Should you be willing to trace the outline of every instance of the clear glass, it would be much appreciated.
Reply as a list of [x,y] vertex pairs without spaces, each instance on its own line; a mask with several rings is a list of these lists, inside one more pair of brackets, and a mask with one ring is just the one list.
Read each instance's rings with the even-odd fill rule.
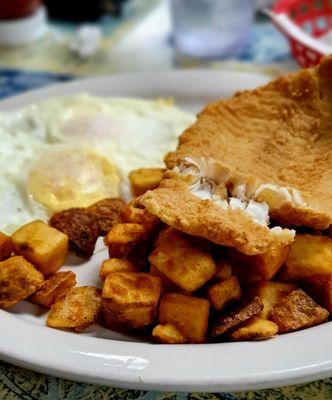
[[180,54],[201,58],[220,58],[237,54],[243,50],[247,42],[255,10],[255,0],[171,0],[171,7],[174,31],[174,41],[176,49]]

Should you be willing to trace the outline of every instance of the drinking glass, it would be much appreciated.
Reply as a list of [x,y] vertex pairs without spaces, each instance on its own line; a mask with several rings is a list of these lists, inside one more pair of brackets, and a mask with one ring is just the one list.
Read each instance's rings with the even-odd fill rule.
[[175,48],[181,54],[201,58],[220,58],[235,55],[241,52],[246,46],[255,10],[255,0],[171,0],[171,10],[173,23],[174,39]]

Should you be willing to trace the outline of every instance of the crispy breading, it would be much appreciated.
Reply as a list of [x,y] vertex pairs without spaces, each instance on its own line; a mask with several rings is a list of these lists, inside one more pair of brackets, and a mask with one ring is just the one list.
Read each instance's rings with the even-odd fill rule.
[[252,299],[248,300],[240,306],[235,309],[228,314],[219,317],[212,327],[211,334],[213,337],[217,337],[234,328],[258,314],[263,308],[263,303],[259,297],[255,297]]
[[258,89],[239,93],[228,100],[222,100],[208,105],[198,116],[197,122],[188,128],[179,140],[179,145],[176,151],[168,154],[165,160],[167,166],[170,170],[187,157],[197,160],[203,157],[222,162],[230,169],[230,175],[235,177],[242,173],[257,179],[258,184],[272,184],[290,189],[297,189],[305,203],[299,200],[291,202],[285,198],[281,199],[278,193],[267,190],[262,194],[261,200],[266,200],[270,206],[270,215],[280,223],[323,229],[328,228],[332,222],[332,137],[331,133],[332,113],[332,81],[331,76],[332,56],[323,58],[319,66],[282,77]]
[[228,246],[235,247],[240,251],[246,254],[251,255],[260,254],[275,246],[281,246],[289,244],[293,241],[293,237],[292,233],[286,230],[281,234],[274,233],[267,227],[258,224],[251,218],[241,210],[224,209],[215,203],[208,200],[201,200],[189,191],[189,188],[186,182],[180,179],[165,179],[157,190],[147,192],[147,193],[141,197],[141,202],[147,209],[151,213],[159,217],[162,221],[176,229],[195,236],[201,236],[215,243]]
[[326,321],[329,315],[328,311],[320,306],[301,289],[298,289],[293,291],[276,305],[271,311],[269,315],[271,320],[277,324],[280,333],[284,333],[306,328],[319,324]]

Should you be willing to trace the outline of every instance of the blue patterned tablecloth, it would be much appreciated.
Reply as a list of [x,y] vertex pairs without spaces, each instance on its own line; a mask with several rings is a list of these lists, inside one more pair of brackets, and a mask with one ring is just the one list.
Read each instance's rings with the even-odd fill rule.
[[[0,400],[14,400],[18,399],[35,400],[103,400],[111,399],[118,400],[214,400],[274,399],[283,400],[289,399],[298,400],[325,400],[332,399],[332,379],[316,382],[306,385],[300,385],[277,389],[271,389],[254,392],[248,392],[229,394],[169,393],[162,393],[124,390],[84,384],[56,378],[30,371],[0,362]],[[271,70],[271,64],[274,64],[274,69],[286,70],[289,66],[294,69],[295,64],[291,59],[286,41],[275,29],[270,23],[255,23],[250,41],[244,53],[239,56],[238,60],[232,60],[231,63],[217,62],[210,64],[214,68],[232,67],[240,70],[247,69],[260,71],[265,68]],[[71,73],[30,72],[19,67],[14,68],[2,67],[0,49],[0,99],[39,87],[59,82],[64,82],[76,77]],[[165,48],[165,53],[169,57],[173,57],[172,53]],[[170,46],[171,41],[165,39],[165,47]],[[255,63],[255,67],[248,67],[248,62]]]

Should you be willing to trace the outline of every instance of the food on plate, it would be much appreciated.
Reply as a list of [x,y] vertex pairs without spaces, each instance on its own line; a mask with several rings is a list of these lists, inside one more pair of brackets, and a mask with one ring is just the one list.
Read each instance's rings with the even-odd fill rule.
[[279,302],[269,313],[271,320],[277,324],[280,333],[291,332],[296,330],[313,326],[326,321],[329,315],[328,311],[320,306],[301,289],[296,289]]
[[161,343],[168,344],[183,344],[187,342],[186,338],[183,335],[174,325],[168,324],[164,324],[166,325],[158,325],[153,329],[152,334],[153,338],[159,342]]
[[[181,231],[206,238],[218,244],[233,247],[247,255],[261,254],[272,248],[291,244],[294,238],[294,231],[284,228],[288,226],[303,226],[315,229],[328,229],[332,222],[332,196],[331,155],[332,141],[329,128],[331,117],[330,101],[331,83],[329,77],[332,61],[332,57],[326,57],[318,67],[282,77],[261,88],[240,93],[228,100],[222,100],[208,105],[198,116],[197,122],[190,126],[180,138],[177,150],[168,154],[165,160],[168,169],[158,189],[143,194],[141,201],[148,211],[157,216],[165,223]],[[226,185],[227,198],[223,189]],[[270,224],[270,219],[274,221],[275,226]]]
[[253,296],[258,296],[261,300],[263,304],[263,310],[257,316],[263,319],[269,319],[269,314],[273,307],[280,303],[280,301],[293,291],[299,287],[294,284],[277,282],[273,281],[263,281],[265,282],[260,282],[249,289],[250,294]]
[[296,237],[294,242],[291,246],[290,251],[280,274],[282,280],[295,281],[315,275],[327,275],[332,273],[332,237],[326,236],[304,234],[304,235],[299,234]]
[[216,265],[211,255],[201,249],[191,241],[189,237],[171,228],[168,228],[160,233],[154,249],[149,258],[151,264],[172,282],[187,292],[193,292],[202,286],[212,278],[216,272]]
[[162,298],[160,302],[158,318],[160,324],[170,324],[176,327],[186,339],[189,343],[203,343],[205,340],[208,327],[209,310],[210,306],[209,302],[205,299],[176,293],[166,293]]
[[[98,99],[81,96],[47,102],[16,116],[25,153],[18,148],[12,174],[5,167],[0,174],[0,190],[6,189],[0,201],[0,214],[3,209],[5,230],[0,236],[0,308],[7,308],[25,298],[49,310],[46,326],[79,332],[96,322],[111,330],[141,335],[162,344],[182,344],[270,339],[279,334],[312,327],[327,321],[332,311],[331,161],[332,139],[329,131],[332,120],[330,71],[332,64],[332,56],[323,60],[319,67],[287,76],[258,89],[237,94],[233,98],[209,104],[181,137],[177,149],[165,156],[166,170],[161,163],[162,155],[175,148],[175,139],[191,117],[163,104],[125,100]],[[59,271],[68,252],[68,242],[71,249],[82,257],[90,257],[88,269],[83,265],[77,268],[78,275],[83,268],[97,286],[76,286],[76,275],[66,267]],[[0,160],[4,153],[1,134],[5,123],[14,143],[16,125],[0,115]],[[47,118],[22,125],[37,110],[44,110]],[[12,197],[14,206],[22,210],[15,220],[8,202]],[[22,225],[28,217],[37,215],[50,223],[38,220]],[[30,133],[31,143],[25,147],[23,128]],[[17,187],[17,172],[27,165]],[[17,227],[11,238],[5,234]],[[77,280],[86,279],[85,272]],[[14,193],[19,186],[20,196]]]
[[232,275],[232,267],[230,263],[226,260],[225,259],[221,259],[216,261],[216,265],[217,271],[213,278],[215,278],[223,280],[225,280],[231,277]]
[[47,318],[46,325],[52,328],[69,329],[80,332],[97,322],[100,316],[102,304],[101,294],[101,290],[92,286],[82,286],[80,287],[75,287],[70,289],[62,296],[60,296],[52,306]]
[[146,191],[155,189],[160,183],[162,179],[165,169],[161,168],[139,168],[141,169],[134,170],[129,173],[129,178],[133,192],[134,192],[135,196],[139,196],[145,193]]
[[110,230],[105,238],[105,243],[109,250],[110,257],[115,258],[128,257],[137,253],[141,253],[143,248],[145,248],[147,233],[143,225],[134,223],[123,223],[116,225]]
[[120,213],[124,207],[125,203],[121,198],[107,198],[109,199],[104,199],[97,202],[93,204],[87,208],[87,212],[92,215],[96,218],[99,226],[99,235],[105,236],[112,227],[114,225],[121,222],[121,218]]
[[125,271],[121,272],[111,272],[107,275],[104,283],[102,295],[103,301],[103,307],[105,322],[108,327],[112,329],[140,329],[148,326],[152,324],[156,316],[158,304],[162,288],[161,279],[151,274]]
[[138,272],[136,267],[133,264],[133,263],[126,259],[118,258],[112,258],[103,261],[101,267],[99,271],[99,276],[102,281],[104,281],[109,272],[124,271]]
[[332,314],[332,273],[327,275],[314,275],[303,279],[302,284],[306,292],[310,295],[321,305],[325,308]]
[[83,94],[79,94],[60,98],[48,99],[16,111],[0,113],[0,191],[2,195],[0,199],[0,230],[9,235],[25,223],[38,219],[47,221],[52,213],[71,208],[86,207],[102,199],[121,196],[127,200],[132,196],[128,175],[130,171],[143,167],[162,168],[165,153],[176,148],[178,135],[196,119],[194,115],[179,109],[165,100],[154,101],[134,99],[100,97]]
[[68,253],[68,236],[65,234],[41,221],[37,220],[24,225],[13,233],[12,238],[13,246],[15,254],[22,255],[25,259],[29,261],[34,265],[42,272],[44,276],[49,276],[56,272],[64,263]]
[[64,295],[68,290],[76,285],[76,275],[70,271],[64,272],[58,272],[53,275],[45,281],[41,288],[36,291],[29,299],[30,301],[43,307],[49,309],[55,302],[57,298]]
[[11,237],[1,232],[0,233],[0,261],[2,261],[10,257],[13,251],[13,246]]
[[[238,207],[225,206],[224,200],[217,202],[209,200],[209,194],[206,198],[205,190],[198,189],[201,198],[192,193],[185,180],[169,178],[162,181],[159,187],[153,191],[148,191],[139,200],[151,214],[155,215],[168,225],[193,236],[201,236],[217,244],[233,247],[246,254],[251,255],[260,254],[275,246],[286,246],[294,240],[294,231],[286,229],[269,229],[265,222],[259,223]],[[267,219],[266,206],[257,206],[251,202],[250,209],[260,218]]]
[[147,232],[152,234],[157,232],[161,225],[160,219],[156,217],[148,212],[145,207],[141,205],[138,197],[128,203],[122,210],[121,213],[122,222],[127,223],[132,223],[141,224]]
[[44,282],[44,277],[35,267],[21,256],[13,256],[4,261],[0,262],[0,308],[7,308],[27,298],[41,287]]
[[96,242],[99,236],[99,226],[98,222],[94,216],[88,213],[85,209],[75,208],[59,212],[53,215],[50,220],[50,225],[68,236],[70,243],[71,249],[78,254],[87,257],[91,257],[94,251]]
[[270,338],[274,336],[278,333],[278,326],[274,322],[262,319],[256,316],[255,316],[250,319],[246,321],[238,327],[233,330],[226,335],[231,339],[236,341],[266,339]]
[[212,337],[217,337],[236,327],[246,321],[259,314],[259,313],[263,308],[263,304],[260,298],[256,296],[256,297],[247,300],[239,306],[234,310],[224,315],[221,316],[213,323],[211,333]]
[[224,280],[219,280],[218,282],[214,283],[208,287],[207,292],[207,296],[213,308],[219,311],[223,309],[227,305],[232,302],[241,300],[242,292],[240,284],[238,280],[235,276],[230,277]]
[[273,278],[285,261],[289,252],[289,246],[276,246],[261,254],[250,256],[241,253],[235,249],[230,248],[228,251],[228,255],[231,262],[235,266],[239,268],[244,268],[252,275],[259,276],[263,280],[268,280]]

